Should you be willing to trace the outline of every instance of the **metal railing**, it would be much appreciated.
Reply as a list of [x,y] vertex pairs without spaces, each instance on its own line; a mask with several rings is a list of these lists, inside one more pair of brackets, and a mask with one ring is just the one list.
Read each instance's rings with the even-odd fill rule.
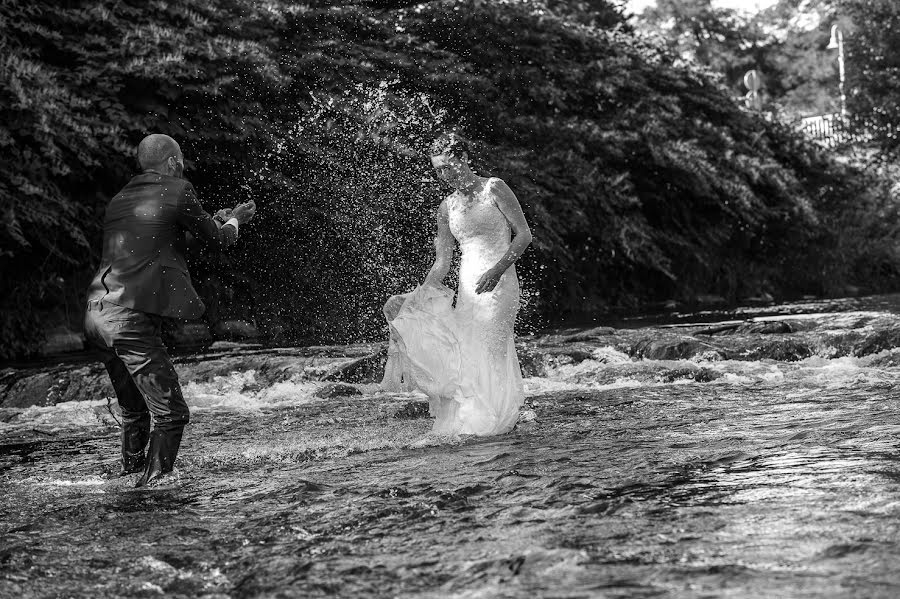
[[855,142],[859,140],[852,130],[850,120],[839,113],[833,113],[802,118],[798,124],[799,130],[813,140],[828,148],[833,148]]

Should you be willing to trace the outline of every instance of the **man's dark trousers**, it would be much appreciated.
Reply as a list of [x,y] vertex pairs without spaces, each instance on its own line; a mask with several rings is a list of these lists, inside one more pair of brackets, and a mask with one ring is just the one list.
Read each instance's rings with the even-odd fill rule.
[[[172,469],[189,415],[174,369],[160,338],[161,318],[198,319],[206,308],[192,284],[183,250],[187,233],[215,249],[223,249],[238,240],[237,220],[220,225],[203,209],[191,184],[183,178],[147,170],[133,178],[109,203],[104,216],[102,257],[94,278],[87,291],[88,309],[85,320],[85,335],[100,351],[125,416],[123,431],[123,472],[139,471],[138,464],[144,460],[144,443],[149,439],[149,448],[143,475],[135,486],[144,486]],[[151,413],[154,421],[153,433],[148,432]]]
[[[84,325],[86,338],[99,353],[112,382],[122,414],[123,473],[138,472],[145,467],[145,447],[149,439],[151,460],[156,456],[162,461],[157,468],[163,472],[171,471],[180,443],[184,427],[189,421],[189,410],[183,396],[176,372],[160,335],[162,320],[160,316],[134,310],[100,300],[88,301]],[[154,422],[152,438],[150,428],[151,414]]]

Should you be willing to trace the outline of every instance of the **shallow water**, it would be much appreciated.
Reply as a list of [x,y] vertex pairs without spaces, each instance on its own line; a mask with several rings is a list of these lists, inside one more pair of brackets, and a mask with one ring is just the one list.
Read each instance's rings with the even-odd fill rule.
[[[0,429],[0,535],[0,596],[41,597],[258,597],[895,597],[900,595],[900,464],[897,384],[900,374],[892,348],[862,356],[822,354],[788,362],[769,359],[645,360],[599,341],[582,358],[545,361],[540,375],[526,378],[527,404],[515,432],[499,438],[433,439],[426,435],[430,424],[420,395],[380,393],[374,384],[357,384],[363,395],[325,399],[314,396],[327,383],[300,375],[272,384],[252,368],[184,383],[193,414],[175,476],[165,488],[132,491],[134,477],[110,480],[101,475],[116,466],[117,427],[104,399],[6,410]],[[823,316],[820,335],[884,335],[894,316],[886,311]],[[537,340],[532,345],[568,349],[579,342]],[[757,341],[749,335],[728,342]]]

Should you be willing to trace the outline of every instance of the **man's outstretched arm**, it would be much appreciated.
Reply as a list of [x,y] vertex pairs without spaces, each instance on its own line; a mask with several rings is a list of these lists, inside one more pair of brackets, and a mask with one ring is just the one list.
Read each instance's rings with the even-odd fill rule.
[[255,211],[255,204],[242,204],[235,208],[231,216],[224,224],[220,225],[203,209],[192,186],[188,183],[185,188],[179,206],[178,222],[203,243],[218,249],[222,249],[231,245],[237,240],[239,225],[248,222]]

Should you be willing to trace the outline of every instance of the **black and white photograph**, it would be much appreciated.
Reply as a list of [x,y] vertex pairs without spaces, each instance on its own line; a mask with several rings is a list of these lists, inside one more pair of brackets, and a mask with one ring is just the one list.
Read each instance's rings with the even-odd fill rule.
[[884,0],[0,0],[0,597],[14,599],[124,598],[611,599],[897,599],[900,584],[900,1]]

